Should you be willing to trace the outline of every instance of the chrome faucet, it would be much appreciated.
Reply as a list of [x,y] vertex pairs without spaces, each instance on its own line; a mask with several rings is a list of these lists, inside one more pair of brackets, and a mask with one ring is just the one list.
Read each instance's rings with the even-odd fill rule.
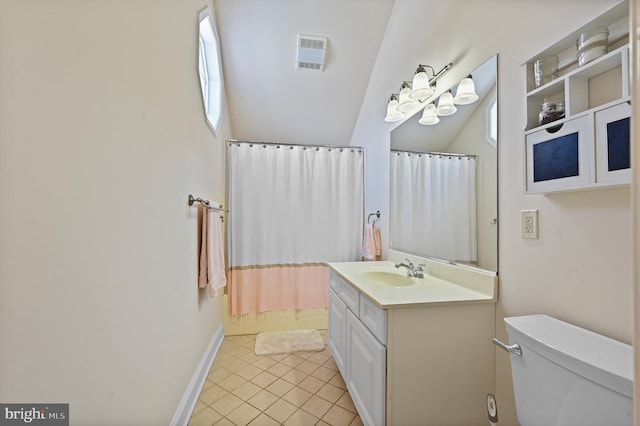
[[397,262],[395,265],[396,268],[404,267],[407,268],[407,276],[410,277],[420,278],[424,278],[424,270],[425,264],[421,264],[414,266],[412,262],[408,259],[404,259],[406,263]]

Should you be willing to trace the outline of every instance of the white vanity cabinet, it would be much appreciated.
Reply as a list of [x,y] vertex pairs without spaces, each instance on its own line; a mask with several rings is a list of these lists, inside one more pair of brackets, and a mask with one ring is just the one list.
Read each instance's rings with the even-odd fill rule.
[[[330,275],[328,344],[364,425],[439,425],[444,424],[487,425],[486,395],[494,390],[494,350],[491,340],[494,333],[495,299],[489,297],[471,301],[467,300],[450,302],[439,300],[434,303],[418,302],[379,306],[363,287],[358,287],[331,268]],[[392,286],[384,291],[395,291]]]
[[380,340],[365,324],[359,317],[362,310],[364,321],[371,326],[376,333],[386,332],[386,311],[366,301],[359,292],[332,270],[330,274],[329,304],[328,311],[329,315],[328,344],[362,420],[365,425],[384,425],[385,408],[386,348],[382,342],[386,341],[386,335]]
[[365,425],[379,425],[384,424],[385,407],[386,349],[367,328],[354,313],[348,310],[346,327],[347,333],[346,382],[352,399],[359,411],[362,420]]

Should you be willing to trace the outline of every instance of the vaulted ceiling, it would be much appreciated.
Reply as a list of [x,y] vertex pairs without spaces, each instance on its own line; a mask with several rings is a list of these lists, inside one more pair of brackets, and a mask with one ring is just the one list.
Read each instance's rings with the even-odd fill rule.
[[[394,0],[215,0],[214,5],[221,46],[225,86],[233,139],[310,144],[347,145],[350,141],[393,6]],[[328,38],[327,52],[323,71],[295,69],[297,34],[315,35]],[[383,115],[385,99],[380,99],[381,113]]]
[[[403,80],[411,80],[418,63],[428,64],[438,70],[450,62],[454,64],[450,71],[438,81],[436,96],[455,84],[487,59],[486,49],[472,49],[479,36],[485,45],[502,36],[499,32],[487,30],[487,22],[477,17],[508,13],[510,3],[499,0],[467,1],[455,0],[213,0],[221,46],[228,112],[233,138],[242,140],[327,145],[362,144],[362,135],[391,131],[398,123],[384,123],[386,102],[391,93],[397,93]],[[300,70],[295,67],[298,34],[326,37],[328,42],[324,71]],[[534,9],[537,2],[518,2]],[[463,2],[466,13],[460,13]]]

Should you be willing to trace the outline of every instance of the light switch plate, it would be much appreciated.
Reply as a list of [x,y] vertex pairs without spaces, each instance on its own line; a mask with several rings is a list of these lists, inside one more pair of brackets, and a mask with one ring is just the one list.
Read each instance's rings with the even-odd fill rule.
[[521,237],[524,239],[538,239],[538,210],[521,210]]

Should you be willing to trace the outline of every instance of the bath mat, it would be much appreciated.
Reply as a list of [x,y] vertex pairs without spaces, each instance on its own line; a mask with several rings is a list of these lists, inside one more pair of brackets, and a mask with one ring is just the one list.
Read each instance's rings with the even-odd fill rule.
[[257,335],[255,343],[255,355],[261,355],[278,354],[302,351],[320,351],[324,349],[325,345],[321,335],[318,330],[312,329],[296,329],[298,330],[268,332],[264,332]]

